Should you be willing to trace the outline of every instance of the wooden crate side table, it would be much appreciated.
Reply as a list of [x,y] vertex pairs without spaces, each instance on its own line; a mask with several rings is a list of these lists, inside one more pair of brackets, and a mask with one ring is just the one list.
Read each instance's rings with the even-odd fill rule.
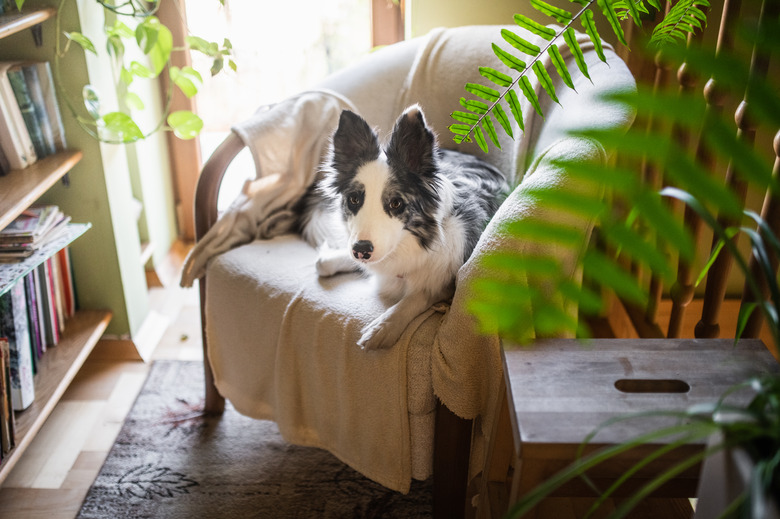
[[[531,348],[504,349],[504,397],[497,412],[491,440],[487,446],[477,517],[503,517],[511,502],[574,461],[584,438],[607,419],[632,413],[654,410],[684,410],[693,405],[717,401],[728,389],[754,375],[779,371],[780,367],[759,339],[741,340],[735,347],[733,339],[599,339],[584,343],[573,339],[537,341]],[[655,417],[624,421],[601,430],[594,438],[585,453],[622,442],[662,426],[675,424],[675,418]],[[647,445],[608,461],[588,473],[601,488],[621,475],[636,461],[659,446]],[[700,451],[706,445],[706,438],[699,443],[688,445],[650,464],[624,485],[623,495],[631,492],[682,456]],[[695,497],[699,468],[695,467],[664,486],[654,495],[666,498]],[[577,479],[559,489],[554,495],[570,498],[594,498],[596,493]],[[729,402],[746,402],[751,397],[749,391],[741,391],[730,397]]]

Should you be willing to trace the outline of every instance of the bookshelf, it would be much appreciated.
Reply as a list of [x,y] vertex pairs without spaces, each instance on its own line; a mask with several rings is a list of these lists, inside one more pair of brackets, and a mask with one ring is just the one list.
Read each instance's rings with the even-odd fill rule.
[[[66,321],[64,332],[57,346],[49,349],[38,361],[38,373],[35,379],[35,399],[32,405],[24,411],[16,412],[16,446],[4,458],[0,467],[0,485],[4,481],[42,426],[104,332],[112,316],[109,310],[78,310],[74,316]],[[0,229],[5,227],[71,170],[82,158],[81,151],[68,150],[43,158],[24,170],[15,170],[0,178]],[[51,7],[27,13],[17,13],[0,16],[0,39],[25,29],[33,27],[52,16],[56,11]],[[37,257],[25,265],[13,264],[0,264],[0,277],[17,279],[46,258]],[[89,224],[74,225],[67,238],[58,246],[53,246],[52,255],[89,229]]]

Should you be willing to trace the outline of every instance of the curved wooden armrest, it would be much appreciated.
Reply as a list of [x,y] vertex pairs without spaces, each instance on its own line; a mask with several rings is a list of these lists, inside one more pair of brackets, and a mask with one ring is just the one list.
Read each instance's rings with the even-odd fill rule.
[[204,165],[196,187],[194,210],[196,240],[200,240],[214,224],[218,217],[218,209],[217,205],[220,186],[227,170],[232,161],[244,147],[243,141],[232,132],[218,147]]
[[[214,224],[218,217],[218,195],[222,181],[229,166],[232,161],[245,146],[239,137],[231,133],[218,147],[204,165],[196,187],[194,210],[196,240],[200,240]],[[208,359],[207,348],[205,303],[206,281],[205,275],[199,283],[202,342],[204,358],[205,394],[204,411],[208,414],[220,414],[224,411],[225,399],[219,393],[214,384],[213,374]]]

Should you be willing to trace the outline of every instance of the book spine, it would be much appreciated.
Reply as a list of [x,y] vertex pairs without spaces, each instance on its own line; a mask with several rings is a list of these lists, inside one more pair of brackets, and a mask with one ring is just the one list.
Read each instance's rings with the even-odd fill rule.
[[21,137],[18,133],[15,125],[13,112],[19,110],[14,101],[13,105],[7,102],[3,87],[4,79],[8,80],[1,71],[0,74],[0,147],[9,164],[9,169],[22,169],[30,165]]
[[72,267],[70,257],[70,249],[67,247],[58,252],[58,258],[60,266],[60,271],[62,279],[63,295],[66,319],[72,317],[75,313],[75,297],[73,287]]
[[43,310],[43,318],[47,348],[55,346],[57,342],[56,330],[52,328],[54,321],[52,317],[52,304],[49,279],[46,266],[46,262],[42,262],[37,268],[40,280],[41,295]]
[[39,81],[46,108],[49,118],[54,141],[56,149],[61,151],[67,149],[67,144],[61,112],[58,101],[52,72],[50,62],[46,61],[37,63]]
[[[8,156],[14,169],[19,169],[29,166],[36,162],[37,156],[28,130],[26,126],[10,82],[7,72],[10,64],[5,63],[0,66],[0,95],[2,98],[2,110],[6,118],[11,141],[15,149],[15,157]],[[19,163],[24,165],[19,168]]]
[[32,359],[33,361],[34,373],[37,373],[37,362],[42,354],[42,347],[40,333],[39,334],[38,310],[33,275],[30,273],[23,278],[25,286],[25,294],[27,301],[27,310],[33,355]]
[[10,369],[11,373],[10,386],[13,409],[21,411],[30,406],[34,399],[34,384],[31,347],[24,289],[24,284],[20,279],[10,290],[0,297],[0,334],[8,340],[10,352]]
[[15,446],[15,418],[13,412],[9,386],[10,382],[10,370],[9,347],[8,340],[4,338],[0,338],[0,443],[3,456],[6,454]]
[[37,64],[27,64],[22,67],[25,82],[29,92],[29,96],[34,106],[35,113],[42,135],[46,155],[54,154],[57,150],[56,143],[54,137],[52,125],[42,88]]
[[38,333],[41,339],[41,352],[45,353],[47,349],[46,330],[45,322],[44,303],[41,291],[41,281],[39,269],[35,268],[31,273],[33,280],[37,308],[37,312],[39,317],[38,322]]
[[47,153],[41,126],[26,82],[21,67],[17,66],[8,70],[7,73],[10,84],[21,113],[23,120],[32,141],[37,157],[44,157]]
[[50,264],[54,291],[55,311],[57,318],[57,327],[61,334],[65,329],[65,307],[63,294],[62,279],[58,258],[55,256],[47,260]]

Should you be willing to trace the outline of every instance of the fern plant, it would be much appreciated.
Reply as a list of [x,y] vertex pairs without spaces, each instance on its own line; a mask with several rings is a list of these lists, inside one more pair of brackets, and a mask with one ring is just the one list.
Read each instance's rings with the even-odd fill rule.
[[[607,187],[612,196],[609,205],[598,195],[586,197],[587,190],[561,194],[560,190],[527,192],[548,206],[573,211],[597,220],[608,253],[588,248],[578,261],[585,269],[585,284],[574,284],[555,257],[497,253],[485,258],[485,276],[475,282],[470,309],[483,325],[508,340],[525,343],[537,332],[575,331],[584,336],[588,332],[560,311],[559,296],[577,302],[585,315],[600,312],[603,302],[599,293],[589,288],[591,283],[607,287],[626,299],[642,302],[647,298],[645,289],[623,267],[625,259],[659,275],[670,284],[675,274],[664,251],[676,251],[684,260],[693,263],[696,254],[692,237],[676,216],[673,202],[691,207],[718,240],[711,257],[705,263],[700,280],[718,254],[731,253],[756,303],[744,306],[738,319],[740,329],[753,311],[762,313],[774,338],[775,356],[780,342],[780,286],[772,258],[780,258],[780,240],[767,221],[744,205],[721,179],[713,178],[696,153],[667,130],[678,126],[697,136],[718,165],[731,163],[738,178],[757,191],[780,197],[779,162],[773,167],[762,154],[740,137],[732,115],[708,109],[702,95],[682,95],[675,90],[657,91],[641,86],[635,94],[610,95],[609,102],[628,104],[637,110],[638,119],[660,122],[649,129],[636,126],[626,133],[594,129],[575,132],[577,136],[595,139],[627,160],[620,165],[571,163],[564,164],[575,185],[590,181]],[[748,449],[755,462],[749,493],[731,504],[726,516],[762,517],[761,497],[780,495],[780,378],[776,375],[747,380],[740,388],[750,387],[756,396],[745,406],[728,406],[725,398],[709,407],[679,412],[657,411],[652,414],[679,418],[680,424],[646,434],[582,458],[523,497],[512,509],[509,517],[520,517],[561,485],[574,478],[584,478],[592,467],[639,445],[662,444],[639,464],[667,453],[676,446],[722,432],[722,440],[690,458],[684,458],[627,498],[611,517],[621,517],[664,482],[720,450],[738,446]],[[726,97],[749,100],[746,113],[757,126],[774,134],[780,126],[780,75],[770,70],[765,81],[752,80],[749,57],[708,49],[675,45],[677,38],[662,53],[673,69],[684,62],[699,78],[712,78]],[[519,239],[542,239],[559,242],[581,239],[559,225],[541,220],[509,223],[505,230]],[[767,56],[777,49],[776,39],[769,37],[780,29],[780,19],[764,19],[757,28],[736,33]],[[648,159],[657,171],[663,171],[668,185],[660,191],[640,178],[638,163]],[[738,235],[745,235],[760,269],[751,272],[748,259],[735,244]],[[601,496],[591,513],[623,484],[639,466],[626,469],[626,476],[607,489],[597,489]],[[545,292],[529,289],[525,279],[540,279],[552,289]],[[637,416],[621,416],[603,424],[600,429]],[[517,310],[536,308],[531,321]],[[630,208],[627,215],[610,209],[615,206]],[[720,223],[727,220],[739,222],[728,228]],[[768,297],[759,289],[762,283],[768,287]],[[584,443],[596,436],[596,430]]]
[[[541,46],[508,29],[501,29],[501,37],[512,49],[508,51],[496,44],[491,45],[495,54],[508,69],[509,74],[490,67],[481,67],[478,72],[492,84],[467,83],[464,89],[478,99],[461,98],[460,104],[466,111],[455,111],[450,115],[456,122],[449,126],[456,143],[474,140],[484,152],[488,152],[487,136],[496,147],[500,147],[496,128],[491,115],[510,138],[515,138],[503,102],[519,128],[524,130],[523,117],[518,92],[524,96],[539,115],[543,117],[539,99],[530,82],[529,74],[533,73],[546,93],[554,102],[558,102],[553,81],[542,61],[545,56],[549,57],[563,83],[569,88],[575,89],[568,68],[558,47],[565,44],[571,52],[581,73],[589,78],[588,70],[581,47],[577,41],[575,28],[582,29],[589,37],[599,58],[606,62],[601,38],[596,27],[594,12],[596,8],[606,18],[620,43],[627,45],[620,21],[630,17],[636,25],[641,26],[642,16],[649,13],[649,8],[661,11],[660,0],[569,0],[581,8],[575,12],[553,6],[541,0],[530,0],[530,5],[542,14],[561,25],[555,28],[541,24],[524,15],[516,14],[513,19],[519,27],[541,38],[546,44]],[[709,6],[708,0],[679,0],[655,29],[650,43],[661,45],[680,40],[706,24],[706,10]]]

